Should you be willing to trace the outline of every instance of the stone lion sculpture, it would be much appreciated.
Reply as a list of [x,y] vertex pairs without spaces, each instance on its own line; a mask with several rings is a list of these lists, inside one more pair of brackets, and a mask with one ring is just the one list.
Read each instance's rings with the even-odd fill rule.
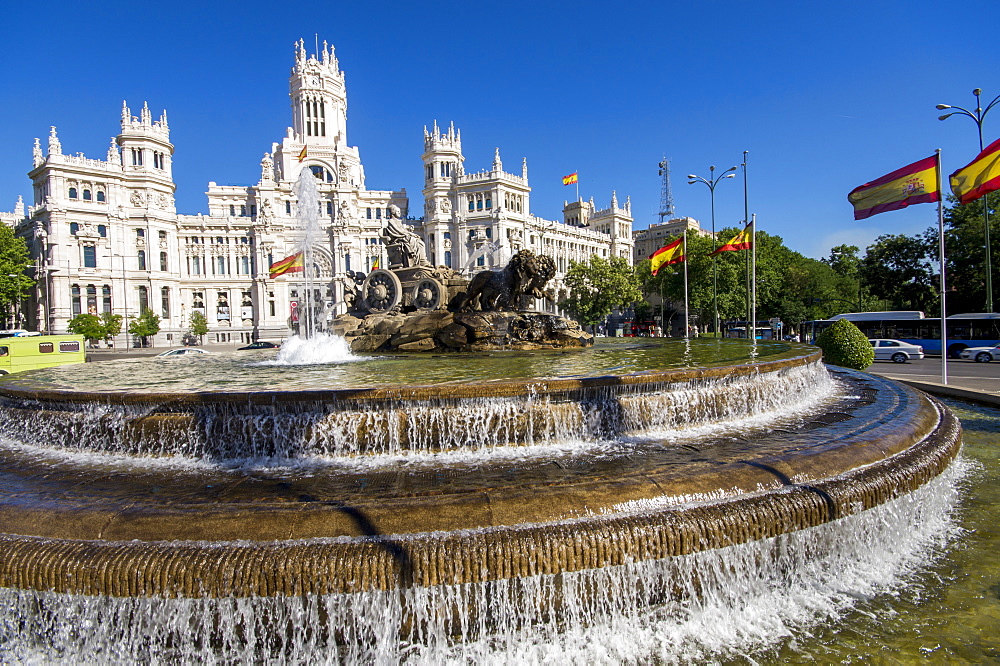
[[475,275],[471,281],[459,309],[465,311],[477,310],[486,311],[501,311],[519,307],[523,296],[551,298],[544,290],[545,285],[555,274],[555,264],[552,258],[544,255],[536,255],[530,250],[521,250],[511,258],[507,265],[501,270],[485,270]]

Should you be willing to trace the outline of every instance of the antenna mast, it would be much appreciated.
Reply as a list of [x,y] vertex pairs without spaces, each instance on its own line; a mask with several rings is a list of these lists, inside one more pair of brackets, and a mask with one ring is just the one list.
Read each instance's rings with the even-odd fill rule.
[[670,182],[670,161],[664,156],[663,160],[659,164],[659,174],[662,178],[660,207],[659,214],[659,223],[663,223],[673,218],[674,214],[674,206]]

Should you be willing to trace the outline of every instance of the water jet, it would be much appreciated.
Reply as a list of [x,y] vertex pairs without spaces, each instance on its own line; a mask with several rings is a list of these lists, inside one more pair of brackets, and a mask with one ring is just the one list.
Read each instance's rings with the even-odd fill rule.
[[[210,384],[246,358],[193,359],[181,389],[174,371],[141,387],[126,365],[119,387],[65,367],[0,382],[0,533],[0,638],[7,656],[137,661],[145,658],[361,661],[578,658],[677,658],[679,649],[697,639],[697,614],[732,613],[826,577],[864,570],[875,546],[886,566],[912,552],[949,510],[948,469],[959,448],[959,424],[937,400],[878,377],[824,366],[814,348],[777,342],[747,347],[738,341],[609,341],[571,353],[393,356],[318,369],[292,388],[262,365],[245,368],[224,388]],[[458,383],[446,364],[460,362],[470,380]]]

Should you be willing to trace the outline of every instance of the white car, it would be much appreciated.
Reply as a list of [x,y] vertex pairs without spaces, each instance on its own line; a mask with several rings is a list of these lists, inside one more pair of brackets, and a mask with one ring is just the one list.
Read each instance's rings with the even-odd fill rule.
[[162,357],[192,356],[210,354],[211,352],[203,349],[192,347],[185,347],[168,350],[160,353],[156,355],[157,358]]
[[960,358],[967,359],[973,359],[977,362],[989,362],[995,360],[1000,360],[1000,344],[990,347],[974,347],[963,349],[960,354]]
[[904,363],[912,359],[924,359],[924,353],[922,347],[910,344],[894,339],[870,339],[869,342],[873,346],[875,354],[875,360],[890,360],[897,363]]

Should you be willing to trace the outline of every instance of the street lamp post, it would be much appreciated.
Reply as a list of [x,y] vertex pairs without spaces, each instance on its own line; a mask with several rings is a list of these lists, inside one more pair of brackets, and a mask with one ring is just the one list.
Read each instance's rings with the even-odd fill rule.
[[[980,98],[982,91],[978,87],[972,91],[977,101],[976,108],[971,111],[962,107],[944,104],[935,105],[938,110],[954,109],[954,110],[938,117],[942,121],[953,115],[964,115],[970,117],[977,124],[980,152],[984,149],[983,138],[983,121],[985,116],[1000,100],[1000,94],[996,97],[983,108]],[[986,254],[985,268],[986,272],[986,312],[994,312],[993,302],[991,252],[989,220],[989,212],[987,195],[983,196],[984,239]]]
[[[716,247],[716,240],[714,194],[715,188],[720,181],[726,178],[734,178],[737,167],[734,166],[721,173],[718,177],[713,176],[716,168],[713,164],[710,168],[710,175],[708,179],[692,174],[688,175],[689,180],[687,184],[693,184],[697,182],[704,183],[710,189],[711,211],[711,218],[713,241],[713,247]],[[712,256],[713,280],[713,302],[714,320],[713,318],[714,331],[718,338],[719,328],[719,321],[717,297],[717,272],[716,257]]]

